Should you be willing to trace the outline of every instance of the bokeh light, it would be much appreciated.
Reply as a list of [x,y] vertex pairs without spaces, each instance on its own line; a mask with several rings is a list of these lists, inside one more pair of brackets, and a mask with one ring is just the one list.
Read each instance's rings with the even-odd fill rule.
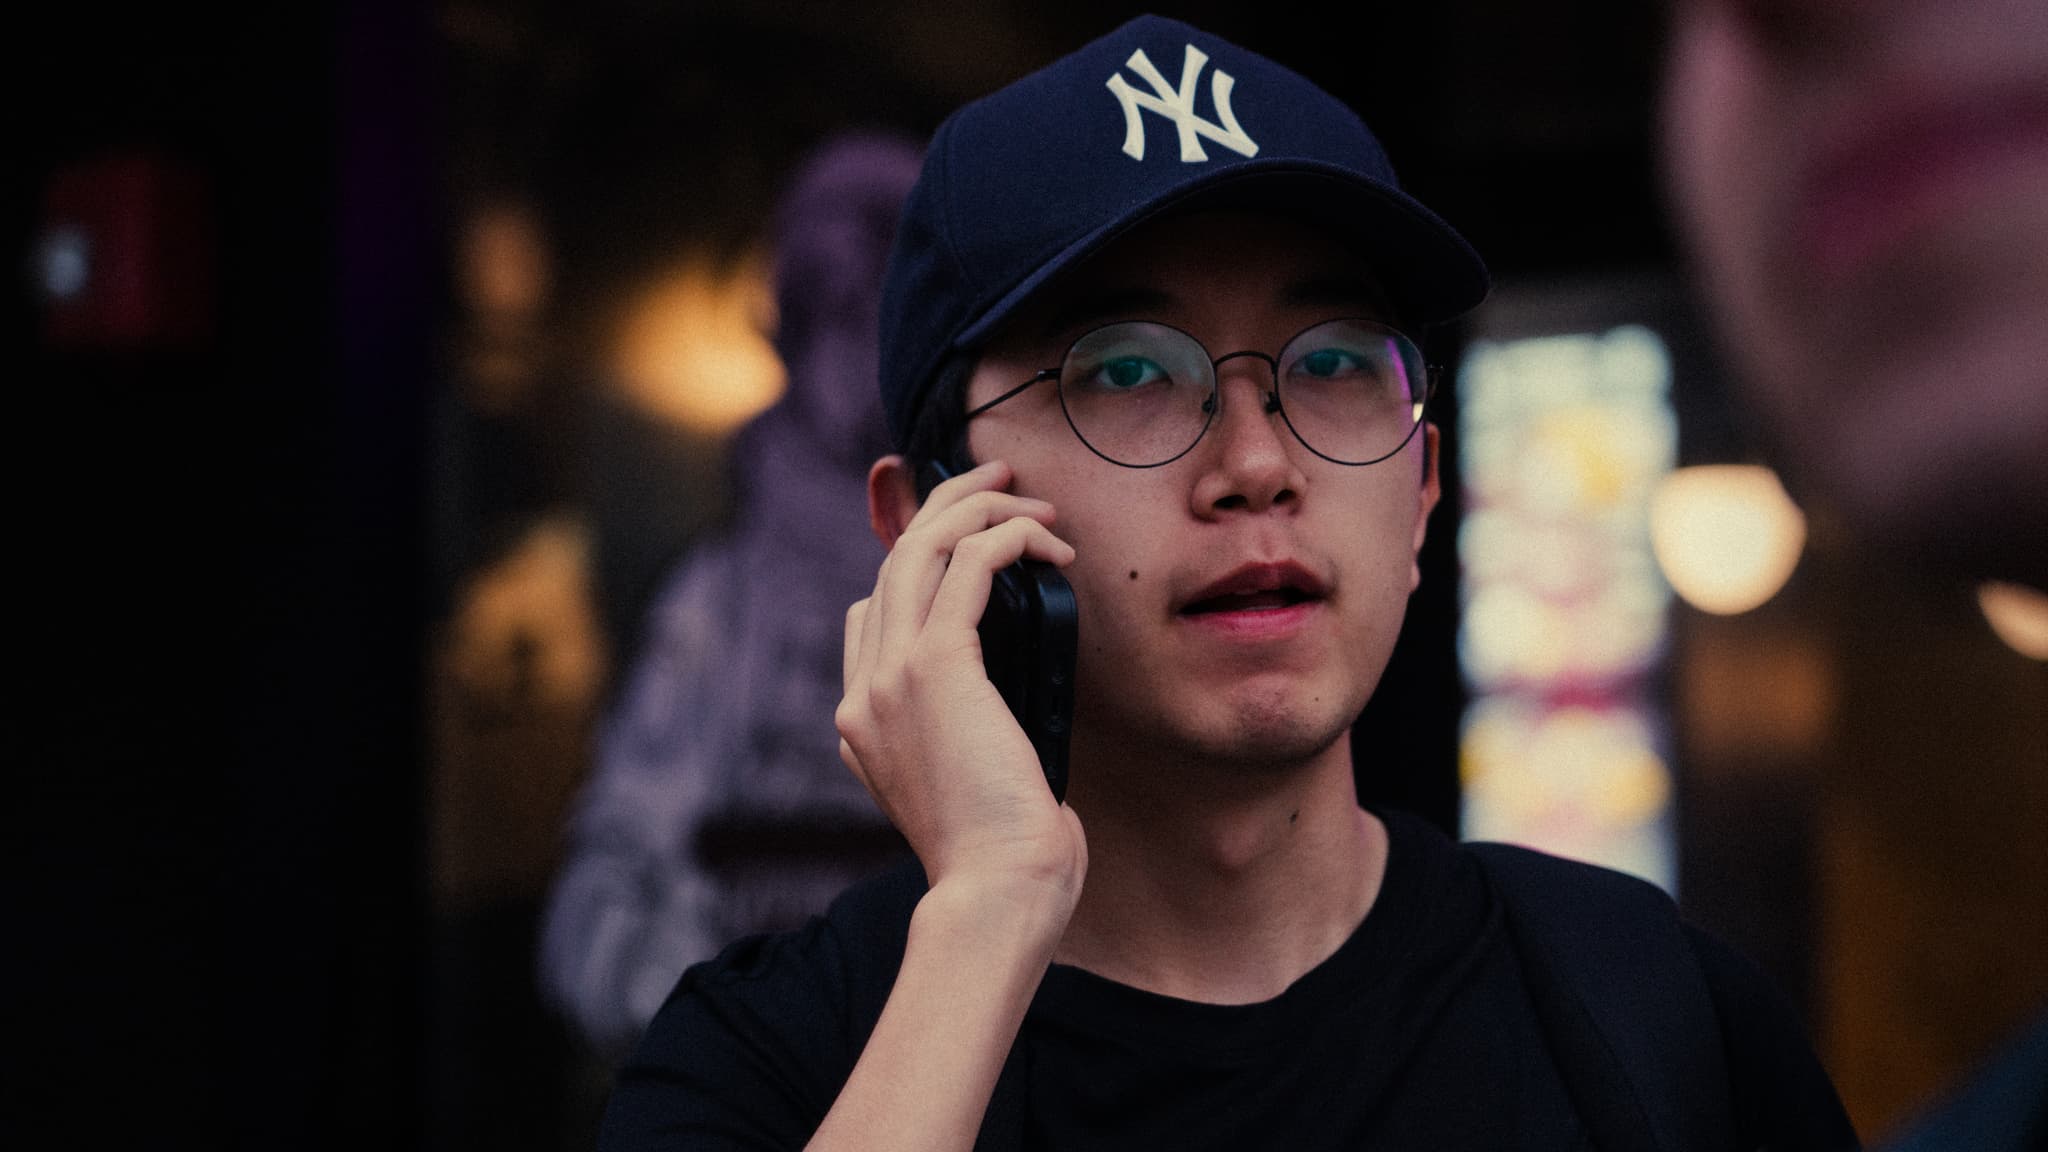
[[2012,649],[2034,660],[2048,661],[2048,595],[2030,588],[2010,583],[1990,582],[1980,586],[1977,594],[1980,608],[1996,635]]
[[1674,882],[1669,771],[1661,715],[1649,705],[1649,678],[1665,646],[1668,591],[1651,553],[1649,495],[1671,469],[1676,453],[1676,422],[1668,401],[1671,362],[1662,340],[1648,328],[1629,324],[1605,331],[1475,343],[1460,375],[1462,457],[1468,506],[1459,541],[1465,580],[1459,654],[1474,695],[1460,750],[1466,836],[1516,842],[1626,870],[1671,889]]
[[1772,598],[1791,575],[1803,548],[1806,534],[1805,517],[1787,495],[1775,472],[1760,465],[1703,465],[1681,469],[1664,478],[1651,498],[1651,539],[1659,565],[1677,593],[1695,607],[1711,613],[1729,615],[1750,611]]
[[617,380],[637,408],[690,432],[716,436],[730,433],[772,404],[786,387],[785,371],[770,341],[774,302],[763,260],[755,256],[724,267],[703,257],[687,260],[647,289],[629,308],[619,332],[615,363]]

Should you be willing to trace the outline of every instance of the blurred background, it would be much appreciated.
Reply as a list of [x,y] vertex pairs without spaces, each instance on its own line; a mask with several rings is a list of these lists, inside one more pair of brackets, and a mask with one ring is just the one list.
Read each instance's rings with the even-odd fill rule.
[[[86,1148],[127,1130],[202,1147],[588,1148],[612,1058],[541,991],[539,943],[577,805],[678,564],[737,529],[736,433],[780,397],[774,208],[804,156],[850,129],[926,136],[945,113],[1143,10],[1102,3],[366,0],[345,6],[171,7],[75,0],[22,34],[8,195],[14,407],[6,421],[17,606],[10,846],[5,1124]],[[1445,0],[1434,5],[1158,5],[1290,65],[1354,104],[1381,135],[1409,187],[1471,238],[1496,271],[1495,298],[1429,347],[1447,369],[1447,489],[1396,664],[1357,733],[1360,791],[1472,836],[1529,842],[1645,874],[1765,966],[1801,1009],[1865,1139],[1896,1130],[2048,1004],[2048,623],[2037,595],[1930,583],[1857,554],[1826,519],[1791,506],[1726,386],[1664,220],[1653,159],[1656,5]]]

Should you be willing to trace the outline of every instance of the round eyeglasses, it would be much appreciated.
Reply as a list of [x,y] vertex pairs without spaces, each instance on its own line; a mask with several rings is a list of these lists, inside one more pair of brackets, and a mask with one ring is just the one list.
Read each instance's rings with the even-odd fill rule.
[[1266,413],[1279,413],[1295,437],[1314,455],[1351,467],[1374,464],[1400,451],[1420,425],[1434,382],[1416,345],[1405,334],[1374,320],[1345,318],[1320,322],[1290,339],[1276,358],[1250,349],[1212,358],[1197,338],[1168,325],[1142,321],[1119,322],[1089,331],[1072,343],[1058,368],[1049,368],[965,414],[969,421],[1046,379],[1056,381],[1061,405],[1070,427],[1087,448],[1109,462],[1132,468],[1159,467],[1181,458],[1202,438],[1221,406],[1217,372],[1228,361],[1246,357],[1267,363],[1275,384],[1264,399]]

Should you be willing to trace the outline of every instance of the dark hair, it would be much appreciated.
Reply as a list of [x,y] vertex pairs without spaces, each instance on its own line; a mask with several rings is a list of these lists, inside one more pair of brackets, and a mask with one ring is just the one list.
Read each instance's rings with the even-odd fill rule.
[[965,396],[978,358],[972,354],[955,352],[942,361],[935,375],[935,381],[915,415],[901,450],[914,471],[920,471],[926,462],[940,462],[957,471],[974,465],[966,444]]

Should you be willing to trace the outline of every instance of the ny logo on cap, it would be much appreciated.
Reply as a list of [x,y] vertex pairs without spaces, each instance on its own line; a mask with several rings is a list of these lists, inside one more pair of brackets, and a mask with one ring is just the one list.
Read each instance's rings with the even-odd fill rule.
[[1194,107],[1197,80],[1209,57],[1191,44],[1186,46],[1179,89],[1173,88],[1142,49],[1134,51],[1125,64],[1153,88],[1152,94],[1142,93],[1131,86],[1120,72],[1111,75],[1106,85],[1119,101],[1125,117],[1126,133],[1122,150],[1136,160],[1144,160],[1146,137],[1140,109],[1150,110],[1169,119],[1178,130],[1181,160],[1186,163],[1205,162],[1208,158],[1199,138],[1203,136],[1248,158],[1256,154],[1259,146],[1242,130],[1234,115],[1230,101],[1235,78],[1218,68],[1211,73],[1211,95],[1220,124],[1201,119]]

